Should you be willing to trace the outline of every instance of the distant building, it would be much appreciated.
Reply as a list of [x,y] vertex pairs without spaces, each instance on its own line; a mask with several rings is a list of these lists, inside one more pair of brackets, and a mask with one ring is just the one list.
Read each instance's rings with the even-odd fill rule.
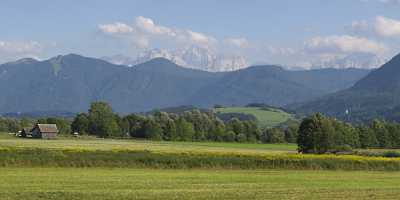
[[36,124],[34,128],[31,130],[31,134],[33,138],[51,139],[55,139],[56,138],[59,131],[56,125],[57,124]]

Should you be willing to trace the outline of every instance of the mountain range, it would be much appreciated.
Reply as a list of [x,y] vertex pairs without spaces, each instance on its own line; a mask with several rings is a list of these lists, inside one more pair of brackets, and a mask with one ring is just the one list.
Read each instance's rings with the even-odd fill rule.
[[157,49],[148,50],[141,53],[136,58],[132,58],[128,56],[121,55],[107,56],[99,58],[114,64],[132,66],[149,61],[155,58],[164,58],[169,60],[173,62],[178,65],[192,69],[196,69],[213,72],[232,71],[245,68],[249,66],[248,62],[243,56],[227,55],[221,55],[216,53],[209,49],[195,46],[191,46],[189,47],[175,50]]
[[317,99],[306,103],[289,106],[291,108],[303,113],[321,112],[336,117],[353,121],[361,121],[370,120],[376,118],[385,118],[391,120],[400,120],[400,55],[397,55],[392,59],[381,67],[373,71],[363,78],[355,83],[352,87]]
[[312,63],[312,67],[310,67],[314,69],[321,68],[325,68],[325,67],[341,69],[348,68],[364,68],[373,69],[377,68],[382,65],[388,61],[383,57],[370,53],[352,53],[347,55],[330,57],[325,59],[322,59]]
[[156,58],[141,64],[130,66],[112,64],[101,59],[89,58],[74,54],[64,55],[41,61],[30,59],[25,59],[0,65],[0,113],[18,112],[51,111],[83,112],[87,110],[91,102],[101,100],[109,102],[117,112],[123,113],[149,111],[153,109],[184,105],[207,107],[217,104],[230,105],[234,104],[239,105],[251,103],[264,103],[274,106],[281,106],[310,100],[324,95],[351,87],[354,83],[369,73],[369,70],[357,69],[326,69],[295,71],[290,71],[277,66],[255,66],[230,72],[210,72],[182,67],[164,58]]
[[[164,58],[169,60],[180,66],[193,69],[197,69],[205,71],[215,72],[234,71],[245,68],[250,66],[249,61],[244,56],[238,55],[221,55],[208,48],[196,46],[191,46],[184,48],[175,50],[159,49],[153,49],[144,51],[138,54],[135,58],[120,54],[109,56],[104,56],[100,58],[111,63],[119,65],[133,66],[142,63],[149,61],[155,58]],[[340,69],[354,68],[361,69],[374,69],[382,65],[387,62],[387,58],[370,53],[353,53],[346,55],[339,55],[322,59],[322,58],[312,62],[309,65],[301,67],[297,66],[283,66],[285,69],[296,70],[307,68],[312,69],[333,68]],[[262,64],[266,62],[258,62]]]

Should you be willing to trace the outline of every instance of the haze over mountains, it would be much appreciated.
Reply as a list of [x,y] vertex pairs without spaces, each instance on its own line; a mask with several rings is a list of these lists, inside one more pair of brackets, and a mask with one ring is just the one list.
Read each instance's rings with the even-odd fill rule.
[[326,96],[316,100],[303,104],[291,106],[293,108],[305,113],[317,112],[321,112],[344,119],[360,121],[358,120],[368,120],[376,118],[384,118],[392,120],[400,120],[400,55],[398,55],[380,68],[373,71],[365,77],[360,80],[351,88],[335,93]]
[[77,112],[86,111],[91,102],[101,100],[110,102],[116,111],[122,113],[145,111],[173,106],[188,105],[207,107],[216,104],[230,105],[235,104],[239,105],[257,102],[278,106],[305,101],[350,87],[369,72],[369,70],[357,69],[325,69],[302,71],[289,71],[277,66],[256,66],[231,72],[221,72],[215,73],[180,67],[167,59],[159,58],[131,67],[112,64],[102,60],[71,54],[64,56],[59,56],[43,61],[38,61],[31,59],[25,59],[0,65],[0,90],[2,94],[0,98],[0,113],[42,111],[62,111]]
[[331,57],[326,59],[319,60],[318,62],[314,62],[312,68],[327,68],[325,67],[341,69],[348,68],[359,68],[370,69],[377,68],[381,66],[388,61],[384,58],[374,54],[368,53],[353,53],[348,55]]
[[[144,51],[134,58],[126,55],[119,54],[111,56],[104,56],[100,58],[111,63],[119,65],[133,66],[139,64],[149,61],[155,58],[164,58],[169,60],[180,66],[193,69],[197,69],[206,71],[215,72],[233,71],[246,68],[250,66],[250,63],[245,56],[239,55],[220,55],[207,48],[196,46],[191,46],[189,47],[176,50],[156,49],[148,50]],[[305,68],[314,69],[330,68],[343,69],[351,68],[364,69],[372,69],[377,68],[387,62],[386,59],[377,55],[369,53],[351,53],[353,54],[330,57],[313,62],[312,62],[310,66],[281,66],[286,69],[294,69],[301,70]]]
[[244,68],[249,66],[248,62],[243,56],[227,55],[221,55],[216,53],[209,49],[196,46],[190,46],[190,47],[174,50],[173,51],[162,49],[154,49],[145,51],[139,54],[136,58],[132,58],[128,56],[122,55],[117,55],[104,57],[100,58],[115,64],[132,66],[149,61],[155,58],[164,58],[169,60],[173,62],[178,65],[189,68],[196,69],[213,72],[229,71],[233,71]]

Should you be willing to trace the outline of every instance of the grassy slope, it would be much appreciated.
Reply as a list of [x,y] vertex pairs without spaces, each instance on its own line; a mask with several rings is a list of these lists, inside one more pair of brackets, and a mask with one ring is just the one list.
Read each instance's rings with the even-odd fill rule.
[[274,171],[254,170],[250,171],[244,170],[165,170],[143,169],[114,169],[96,168],[84,169],[62,168],[2,168],[0,175],[0,199],[22,199],[26,200],[53,199],[57,200],[82,199],[96,199],[100,200],[113,199],[251,199],[343,199],[344,197],[348,200],[359,199],[397,199],[400,195],[400,172],[371,172],[317,171]]
[[292,115],[281,110],[271,108],[272,111],[262,110],[261,108],[253,107],[227,107],[225,108],[220,108],[216,109],[216,112],[227,113],[241,113],[254,115],[257,119],[260,126],[263,127],[272,127],[280,124],[286,121],[292,117]]

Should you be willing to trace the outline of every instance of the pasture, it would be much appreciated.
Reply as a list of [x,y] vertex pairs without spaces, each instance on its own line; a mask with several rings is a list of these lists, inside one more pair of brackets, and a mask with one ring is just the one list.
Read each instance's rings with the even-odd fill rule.
[[350,170],[380,170],[393,171],[400,170],[400,158],[369,157],[352,155],[305,155],[296,153],[296,144],[256,144],[200,142],[160,142],[128,139],[122,140],[88,138],[84,139],[61,138],[54,140],[41,140],[10,137],[0,139],[0,166],[5,167],[102,167],[135,168],[183,169],[268,169],[289,169]]
[[88,138],[61,138],[54,140],[21,139],[5,134],[0,134],[0,199],[14,200],[18,199],[31,200],[52,199],[56,200],[85,199],[109,200],[116,199],[258,199],[344,199],[396,199],[400,194],[400,158],[322,155],[301,155],[296,153],[296,144],[258,144],[195,142],[161,142],[138,140],[121,140]]
[[208,152],[213,153],[242,153],[246,154],[285,153],[295,153],[297,148],[297,144],[260,144],[238,143],[208,142],[178,142],[156,141],[143,140],[123,139],[101,139],[92,137],[82,138],[61,138],[54,140],[46,140],[28,139],[16,138],[10,135],[0,134],[0,147],[27,148],[55,149],[64,150],[101,150],[105,151],[112,150],[147,151],[166,153],[178,153],[191,152],[204,153]]
[[2,168],[0,175],[0,199],[22,199],[27,200],[52,199],[56,200],[87,199],[107,200],[114,199],[280,199],[324,199],[329,200],[345,198],[349,200],[360,199],[397,199],[400,195],[400,172],[375,172],[359,171],[355,172],[337,171],[301,171],[279,170],[171,170],[145,169],[78,168]]
[[264,128],[267,127],[273,127],[285,122],[293,117],[292,115],[281,110],[273,108],[264,109],[260,107],[226,107],[222,108],[218,108],[214,111],[224,113],[236,113],[249,114],[255,116],[260,127]]

